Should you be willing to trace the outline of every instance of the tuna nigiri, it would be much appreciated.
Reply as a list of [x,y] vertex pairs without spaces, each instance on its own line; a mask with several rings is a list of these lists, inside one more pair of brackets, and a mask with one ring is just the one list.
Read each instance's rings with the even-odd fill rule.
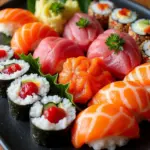
[[64,84],[68,84],[69,82],[69,91],[72,95],[73,94],[74,101],[75,103],[86,104],[88,100],[89,100],[97,93],[99,89],[112,82],[113,80],[113,79],[110,73],[102,68],[100,62],[101,62],[99,58],[90,59],[81,56],[81,57],[67,59],[63,66],[63,70],[62,71],[59,75],[59,83]]
[[145,87],[147,91],[150,92],[150,63],[147,63],[143,64],[137,67],[127,75],[124,79],[126,81],[133,81],[140,84]]
[[87,144],[94,149],[97,150],[105,149],[105,148],[110,150],[115,149],[116,145],[121,146],[125,145],[129,139],[138,138],[139,136],[139,128],[137,123],[132,113],[131,113],[126,109],[123,107],[114,107],[114,105],[110,104],[101,104],[103,105],[96,104],[98,105],[93,105],[89,107],[80,113],[77,117],[72,130],[72,142],[75,148],[80,148],[82,145]]
[[8,9],[4,9],[0,11],[0,32],[4,33],[8,36],[12,36],[13,34],[18,28],[27,23],[35,22],[38,21],[36,17],[30,12],[27,10],[16,8],[6,8]]
[[93,58],[97,57],[101,58],[103,65],[116,77],[120,79],[124,78],[125,74],[126,75],[133,69],[141,63],[141,56],[140,51],[136,43],[133,38],[126,33],[120,32],[116,30],[111,29],[106,31],[103,34],[99,35],[97,39],[91,44],[88,50],[88,55],[87,53],[88,58]]
[[49,36],[58,36],[58,34],[51,28],[47,25],[43,24],[39,22],[35,22],[37,23],[32,23],[26,24],[17,30],[12,38],[11,42],[11,46],[14,51],[15,55],[22,54],[22,53],[27,54],[35,49],[42,39]]
[[114,104],[118,107],[123,106],[129,109],[136,117],[137,121],[140,121],[144,119],[150,120],[150,95],[146,90],[145,88],[138,84],[130,81],[117,81],[119,82],[114,82],[108,85],[107,85],[98,92],[94,97],[90,103],[90,105],[95,104],[107,103]]
[[77,44],[70,40],[65,38],[55,37],[47,37],[42,40],[34,52],[33,57],[35,58],[39,58],[40,63],[41,65],[41,69],[44,74],[51,73],[49,74],[53,75],[62,71],[63,65],[63,64],[67,58],[73,57],[84,56],[84,54],[81,48]]

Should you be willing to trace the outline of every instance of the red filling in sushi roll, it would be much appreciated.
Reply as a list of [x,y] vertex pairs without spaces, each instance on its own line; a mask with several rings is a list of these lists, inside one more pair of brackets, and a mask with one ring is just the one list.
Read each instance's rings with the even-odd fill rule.
[[0,58],[3,58],[7,56],[7,54],[5,50],[0,49]]
[[9,75],[14,73],[15,72],[20,71],[21,70],[21,66],[18,64],[12,64],[8,66],[2,70],[2,73],[6,74],[10,74]]
[[60,120],[66,117],[66,112],[61,108],[55,107],[57,106],[53,106],[49,108],[44,111],[44,116],[49,122],[54,123],[58,123],[59,121]]
[[19,96],[24,99],[29,95],[32,95],[33,93],[37,94],[38,92],[38,87],[35,83],[31,82],[28,82],[24,83],[21,87],[21,89],[19,93]]

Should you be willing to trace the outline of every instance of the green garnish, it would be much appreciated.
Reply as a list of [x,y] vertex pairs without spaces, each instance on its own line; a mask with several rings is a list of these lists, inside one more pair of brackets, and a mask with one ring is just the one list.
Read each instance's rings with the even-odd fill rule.
[[10,40],[11,42],[12,37],[8,36],[3,33],[0,33],[0,42],[1,40],[0,45],[2,43],[4,45],[10,45]]
[[76,22],[76,25],[80,27],[78,28],[83,28],[87,27],[90,23],[88,19],[84,18],[80,18],[78,22]]
[[50,8],[52,12],[56,14],[57,15],[64,10],[64,4],[60,2],[55,2],[53,3],[52,3]]
[[107,39],[105,43],[106,43],[106,44],[109,48],[110,50],[114,50],[116,54],[117,53],[120,51],[123,51],[123,49],[124,51],[123,46],[125,43],[124,39],[122,38],[117,34],[111,34]]

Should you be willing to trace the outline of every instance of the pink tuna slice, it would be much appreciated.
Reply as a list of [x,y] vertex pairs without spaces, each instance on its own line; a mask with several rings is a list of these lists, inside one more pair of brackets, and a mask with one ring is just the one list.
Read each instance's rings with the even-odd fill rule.
[[77,44],[70,40],[64,38],[56,37],[48,37],[44,39],[40,42],[40,43],[36,50],[34,52],[33,56],[34,58],[38,58],[38,56],[40,61],[41,67],[41,69],[44,74],[49,74],[53,75],[60,72],[62,69],[63,64],[66,59],[72,57],[84,56],[83,50],[81,50],[81,49]]
[[[86,14],[82,13],[76,13],[69,21],[66,25],[64,31],[63,35],[64,37],[74,41],[75,42],[79,44],[84,51],[87,51],[91,43],[96,39],[99,34],[103,33],[103,30],[100,24],[95,18],[91,17]],[[89,21],[89,25],[87,27],[83,28],[81,28],[75,24],[81,19],[79,18],[83,18],[88,20]]]
[[[141,61],[141,55],[138,47],[136,43],[133,38],[126,33],[121,32],[111,29],[104,32],[104,33],[99,36],[98,37],[91,45],[88,50],[87,56],[89,57],[87,58],[92,58],[97,57],[101,58],[102,62],[102,66],[103,65],[116,77],[120,79],[121,79],[131,71],[137,66],[140,65]],[[107,39],[111,34],[117,34],[122,38],[124,39],[125,43],[123,46],[123,50],[116,54],[115,52],[114,54],[114,50],[110,50],[106,43],[105,43]]]

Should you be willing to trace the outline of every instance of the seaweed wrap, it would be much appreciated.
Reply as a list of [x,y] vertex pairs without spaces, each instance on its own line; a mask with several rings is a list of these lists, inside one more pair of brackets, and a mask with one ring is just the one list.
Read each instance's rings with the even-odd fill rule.
[[91,16],[96,18],[100,23],[104,29],[107,29],[108,27],[109,16],[111,15],[113,8],[114,10],[114,6],[113,2],[109,1],[102,0],[98,2],[92,2],[88,10],[88,14]]
[[17,120],[22,120],[24,121],[29,120],[29,112],[31,105],[35,102],[42,99],[40,98],[46,96],[49,91],[50,87],[49,83],[46,79],[46,78],[39,76],[36,74],[31,74],[29,75],[25,75],[13,81],[10,85],[7,90],[7,94],[9,105],[9,109],[12,116],[14,118]]
[[131,23],[135,21],[137,19],[137,15],[136,12],[130,10],[125,8],[116,8],[116,10],[115,8],[109,18],[109,28],[115,29],[120,31],[123,32],[127,32],[127,34]]
[[8,46],[4,45],[0,45],[0,62],[7,60],[12,58],[14,53],[12,49]]
[[69,99],[58,97],[60,96],[54,95],[56,96],[47,96],[42,99],[42,100],[37,102],[31,107],[30,112],[31,135],[35,142],[41,145],[48,147],[54,147],[59,145],[60,146],[64,146],[68,141],[68,144],[71,137],[70,138],[68,131],[70,128],[72,123],[76,117],[76,110],[72,103],[71,103]]
[[6,97],[6,92],[7,88],[12,81],[17,78],[23,75],[28,72],[29,68],[30,67],[28,63],[22,60],[18,60],[12,59],[14,60],[8,60],[1,62],[0,63],[0,86],[1,84],[0,89],[0,97]]
[[147,19],[140,19],[136,21],[137,22],[132,23],[129,29],[129,32],[128,32],[130,36],[131,36],[135,39],[136,43],[140,46],[145,40],[150,40],[150,18],[149,20]]

